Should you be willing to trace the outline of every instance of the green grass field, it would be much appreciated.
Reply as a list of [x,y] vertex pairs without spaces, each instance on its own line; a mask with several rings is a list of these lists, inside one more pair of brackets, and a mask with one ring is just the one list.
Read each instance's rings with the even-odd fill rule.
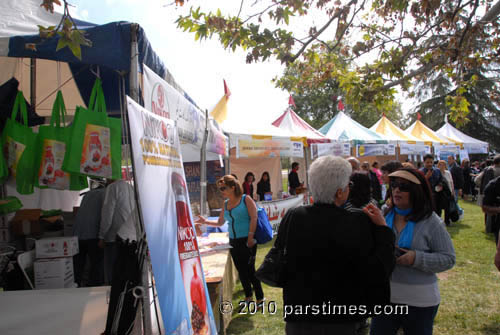
[[[453,240],[457,257],[457,262],[454,268],[444,273],[439,274],[441,295],[442,299],[434,328],[434,334],[459,335],[500,335],[500,275],[493,263],[495,248],[493,235],[485,234],[483,215],[479,207],[474,203],[461,201],[460,205],[465,211],[464,219],[452,225],[448,230]],[[263,311],[259,311],[252,315],[248,313],[238,314],[238,303],[245,297],[240,283],[238,281],[233,296],[233,319],[228,327],[227,334],[260,334],[265,335],[284,334],[284,327],[281,289],[264,286],[265,295],[268,303],[272,301],[276,302],[277,311],[273,314],[273,304],[266,306]],[[260,265],[265,255],[271,247],[271,243],[259,247],[256,265]]]

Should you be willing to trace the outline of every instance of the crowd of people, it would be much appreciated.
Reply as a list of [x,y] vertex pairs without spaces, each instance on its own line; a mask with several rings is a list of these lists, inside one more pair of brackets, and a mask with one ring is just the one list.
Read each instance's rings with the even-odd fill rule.
[[[391,307],[370,320],[370,334],[396,334],[400,328],[406,334],[432,334],[434,321],[441,302],[437,273],[451,269],[456,263],[455,251],[446,227],[459,219],[463,212],[458,203],[458,199],[477,200],[485,213],[485,223],[488,230],[495,234],[498,243],[500,204],[500,155],[481,163],[464,160],[459,164],[453,155],[445,160],[437,160],[431,155],[426,155],[421,165],[416,167],[410,162],[389,161],[380,166],[378,162],[370,164],[353,157],[346,159],[330,156],[320,157],[313,162],[309,170],[309,190],[314,204],[290,209],[281,222],[275,246],[287,246],[286,281],[283,289],[284,317],[286,334],[358,334],[366,323],[367,313],[359,310],[347,313],[329,313],[332,302],[337,306],[364,306],[371,311],[377,306]],[[254,290],[259,302],[263,301],[263,290],[255,275],[255,246],[250,243],[254,228],[251,215],[239,221],[234,219],[233,226],[243,225],[241,243],[237,245],[235,236],[231,243],[236,247],[232,254],[239,272],[243,277],[246,300],[252,299]],[[217,224],[226,221],[225,216],[236,208],[242,197],[227,196],[228,202]],[[297,173],[299,166],[294,164],[289,175],[290,190],[301,186]],[[237,254],[243,246],[246,257],[240,263]],[[500,251],[496,254],[495,263],[500,271]],[[394,313],[399,305],[407,308],[404,313]],[[245,210],[249,213],[255,208],[247,202]],[[219,184],[228,185],[233,181],[226,180],[227,175]],[[259,184],[270,179],[263,175]],[[243,192],[252,188],[243,185]],[[244,181],[254,182],[250,177]]]
[[[434,321],[441,302],[437,274],[452,268],[456,261],[455,250],[446,226],[460,219],[464,212],[458,205],[458,199],[478,200],[484,212],[487,231],[494,233],[499,251],[500,207],[500,155],[481,163],[464,160],[459,164],[453,155],[437,162],[432,155],[426,155],[421,166],[417,168],[410,162],[389,161],[380,166],[378,162],[370,164],[353,157],[347,159],[327,155],[316,159],[309,168],[309,190],[314,203],[290,209],[281,221],[275,247],[286,247],[287,257],[283,294],[285,329],[288,335],[315,334],[356,334],[365,333],[368,312],[378,311],[378,315],[370,317],[370,335],[396,335],[401,328],[406,335],[413,334],[425,335],[432,334]],[[201,216],[198,222],[218,226],[228,222],[232,257],[238,271],[247,302],[255,298],[260,307],[264,300],[264,292],[261,284],[255,275],[255,259],[257,248],[254,238],[256,227],[257,208],[253,198],[254,175],[249,171],[241,184],[229,174],[218,181],[219,188],[226,200],[218,221],[210,221]],[[257,194],[260,200],[271,191],[269,173],[264,172],[257,186]],[[293,163],[289,178],[290,193],[302,185],[298,178],[299,163]],[[500,271],[500,250],[495,256],[495,264]]]

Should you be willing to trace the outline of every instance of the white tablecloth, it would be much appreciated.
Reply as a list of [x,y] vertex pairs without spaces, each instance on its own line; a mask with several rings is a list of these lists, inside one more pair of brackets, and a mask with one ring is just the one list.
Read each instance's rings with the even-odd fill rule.
[[10,291],[0,292],[0,335],[20,335],[33,334],[42,335],[46,334],[55,335],[81,334],[96,335],[104,331],[108,306],[106,296],[111,287],[99,287],[64,289]]

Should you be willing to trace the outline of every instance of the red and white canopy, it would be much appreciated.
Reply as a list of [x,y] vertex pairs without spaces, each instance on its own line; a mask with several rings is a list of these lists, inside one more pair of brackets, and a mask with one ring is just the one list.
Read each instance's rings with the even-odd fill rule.
[[299,137],[303,137],[307,138],[307,143],[327,143],[332,141],[326,137],[318,131],[311,126],[301,118],[289,107],[281,116],[272,123],[272,125],[279,128],[287,131],[295,136]]

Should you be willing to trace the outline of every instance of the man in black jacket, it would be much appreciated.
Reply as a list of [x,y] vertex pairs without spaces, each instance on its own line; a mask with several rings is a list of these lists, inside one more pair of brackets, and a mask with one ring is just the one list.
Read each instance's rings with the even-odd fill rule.
[[382,188],[379,180],[375,172],[370,169],[370,165],[369,162],[363,162],[362,166],[361,164],[361,169],[367,173],[370,179],[371,191],[372,198],[376,200],[378,204],[382,199]]
[[283,247],[286,243],[287,249],[286,282],[283,289],[284,313],[287,335],[323,334],[354,334],[360,321],[368,317],[374,306],[390,304],[390,291],[389,280],[395,264],[394,251],[394,233],[386,225],[380,210],[372,204],[367,206],[363,213],[352,213],[342,208],[349,194],[349,181],[352,169],[348,162],[341,157],[324,156],[319,158],[310,166],[309,185],[315,204],[289,210],[280,224],[276,246]]
[[464,180],[463,171],[461,167],[456,163],[455,158],[455,157],[450,155],[447,159],[448,161],[448,167],[452,176],[453,181],[454,185],[455,197],[455,201],[459,210],[459,213],[462,215],[463,211],[458,204],[458,198],[462,196],[462,192],[464,185]]

